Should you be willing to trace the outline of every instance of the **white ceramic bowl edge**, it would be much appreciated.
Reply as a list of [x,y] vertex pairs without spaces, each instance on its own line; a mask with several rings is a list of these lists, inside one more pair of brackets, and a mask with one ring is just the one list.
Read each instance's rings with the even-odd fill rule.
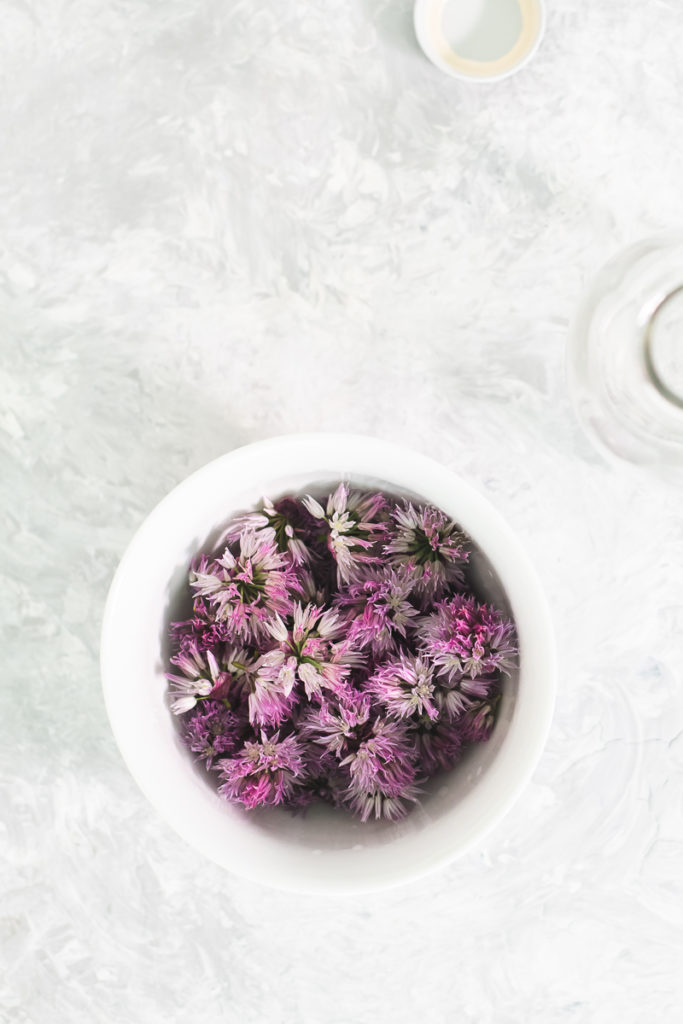
[[[178,833],[210,859],[250,879],[295,891],[334,893],[368,891],[400,884],[446,864],[469,848],[503,817],[529,780],[543,748],[552,715],[556,669],[552,624],[538,579],[517,539],[495,509],[474,489],[432,459],[378,439],[346,435],[292,435],[259,442],[228,453],[185,479],[153,510],[131,541],[112,582],[103,618],[101,662],[105,701],[115,736],[127,765],[149,799]],[[174,594],[185,585],[188,561],[235,511],[255,506],[262,496],[302,491],[344,478],[359,486],[379,486],[392,492],[413,494],[440,507],[459,522],[481,552],[476,557],[480,577],[506,600],[517,625],[521,651],[519,674],[501,705],[503,721],[488,743],[478,745],[467,762],[432,784],[423,804],[398,823],[359,823],[346,814],[322,806],[299,818],[281,810],[247,813],[221,800],[180,744],[166,694],[164,639]]]

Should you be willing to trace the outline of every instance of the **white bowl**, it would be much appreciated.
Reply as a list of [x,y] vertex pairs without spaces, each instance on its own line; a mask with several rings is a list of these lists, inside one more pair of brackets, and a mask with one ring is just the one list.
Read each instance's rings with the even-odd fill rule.
[[[178,485],[150,514],[130,543],[113,580],[104,613],[101,649],[101,665],[105,700],[113,731],[126,763],[145,794],[171,826],[195,848],[215,862],[250,879],[293,891],[337,893],[375,890],[405,882],[448,863],[480,839],[505,814],[525,786],[542,751],[552,713],[556,671],[551,621],[537,577],[515,536],[492,506],[468,485],[433,460],[382,440],[349,435],[295,435],[275,438],[237,449],[203,467]],[[342,811],[324,805],[311,807],[303,818],[278,808],[248,812],[219,798],[204,771],[181,744],[176,721],[169,710],[166,677],[168,623],[174,618],[192,557],[216,539],[221,528],[234,512],[252,507],[265,495],[273,497],[331,485],[342,478],[359,487],[374,487],[432,502],[456,520],[475,543],[472,565],[478,592],[508,610],[517,624],[521,662],[505,687],[491,740],[473,747],[451,772],[431,779],[419,805],[402,822],[373,821],[363,824]]]
[[439,69],[456,78],[481,83],[499,81],[517,72],[531,59],[537,50],[545,30],[545,6],[543,0],[416,0],[414,11],[414,25],[418,42],[425,54]]

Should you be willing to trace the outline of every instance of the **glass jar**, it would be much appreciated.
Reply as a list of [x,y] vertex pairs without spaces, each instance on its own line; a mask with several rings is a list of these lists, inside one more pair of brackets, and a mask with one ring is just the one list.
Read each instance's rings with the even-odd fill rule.
[[683,234],[668,234],[642,241],[624,251],[604,267],[582,303],[567,347],[569,384],[580,420],[595,444],[605,453],[651,469],[671,480],[683,480]]

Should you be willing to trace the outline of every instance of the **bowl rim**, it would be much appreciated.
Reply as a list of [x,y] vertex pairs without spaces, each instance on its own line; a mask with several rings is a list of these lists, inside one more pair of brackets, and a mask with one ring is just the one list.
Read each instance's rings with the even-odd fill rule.
[[[419,879],[451,863],[480,841],[506,815],[528,783],[542,753],[551,724],[555,696],[557,664],[552,620],[538,576],[521,544],[498,511],[478,490],[439,462],[405,446],[363,435],[332,433],[297,433],[275,436],[233,449],[204,465],[179,482],[149,513],[130,540],[111,582],[102,619],[100,662],[105,705],[114,736],[126,766],[149,801],[178,834],[205,856],[238,875],[286,891],[332,895],[378,891]],[[410,474],[410,489],[439,505],[434,495],[437,481],[457,496],[457,502],[478,520],[474,532],[464,516],[463,528],[482,549],[501,578],[517,626],[523,605],[525,622],[533,624],[534,647],[530,670],[523,660],[520,673],[519,713],[514,715],[507,732],[515,730],[517,758],[508,758],[507,772],[495,802],[453,840],[447,851],[424,854],[419,862],[387,869],[371,877],[303,878],[286,866],[276,865],[266,873],[243,858],[238,861],[207,847],[193,825],[186,821],[173,796],[149,767],[129,726],[129,715],[120,695],[116,665],[121,658],[121,620],[125,621],[126,590],[133,585],[145,546],[180,501],[207,481],[254,458],[277,465],[296,449],[303,471],[307,458],[315,453],[318,458],[344,454],[347,458],[339,458],[339,478],[374,475],[392,482],[391,466],[396,467],[395,475]],[[350,456],[370,466],[370,470],[352,467]],[[507,574],[501,574],[501,561],[505,561]],[[531,677],[523,690],[522,678]],[[407,482],[398,486],[407,491]]]
[[[521,8],[524,2],[533,7],[536,17],[536,32],[529,46],[512,65],[499,71],[482,72],[474,70],[479,62],[461,59],[462,66],[472,66],[472,70],[463,70],[450,64],[442,55],[427,27],[428,23],[437,15],[448,0],[415,0],[413,11],[413,24],[418,43],[424,54],[439,70],[456,79],[476,84],[489,84],[501,81],[514,75],[526,66],[537,53],[546,31],[546,7],[545,0],[516,0]],[[514,47],[498,61],[481,63],[501,63],[514,49]]]

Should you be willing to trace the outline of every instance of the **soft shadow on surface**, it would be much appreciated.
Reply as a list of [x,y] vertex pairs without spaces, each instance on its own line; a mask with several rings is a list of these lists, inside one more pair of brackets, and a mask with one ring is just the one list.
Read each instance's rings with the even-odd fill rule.
[[421,52],[415,34],[413,20],[414,0],[360,0],[360,7],[368,21],[375,27],[379,40],[395,49],[420,54]]

